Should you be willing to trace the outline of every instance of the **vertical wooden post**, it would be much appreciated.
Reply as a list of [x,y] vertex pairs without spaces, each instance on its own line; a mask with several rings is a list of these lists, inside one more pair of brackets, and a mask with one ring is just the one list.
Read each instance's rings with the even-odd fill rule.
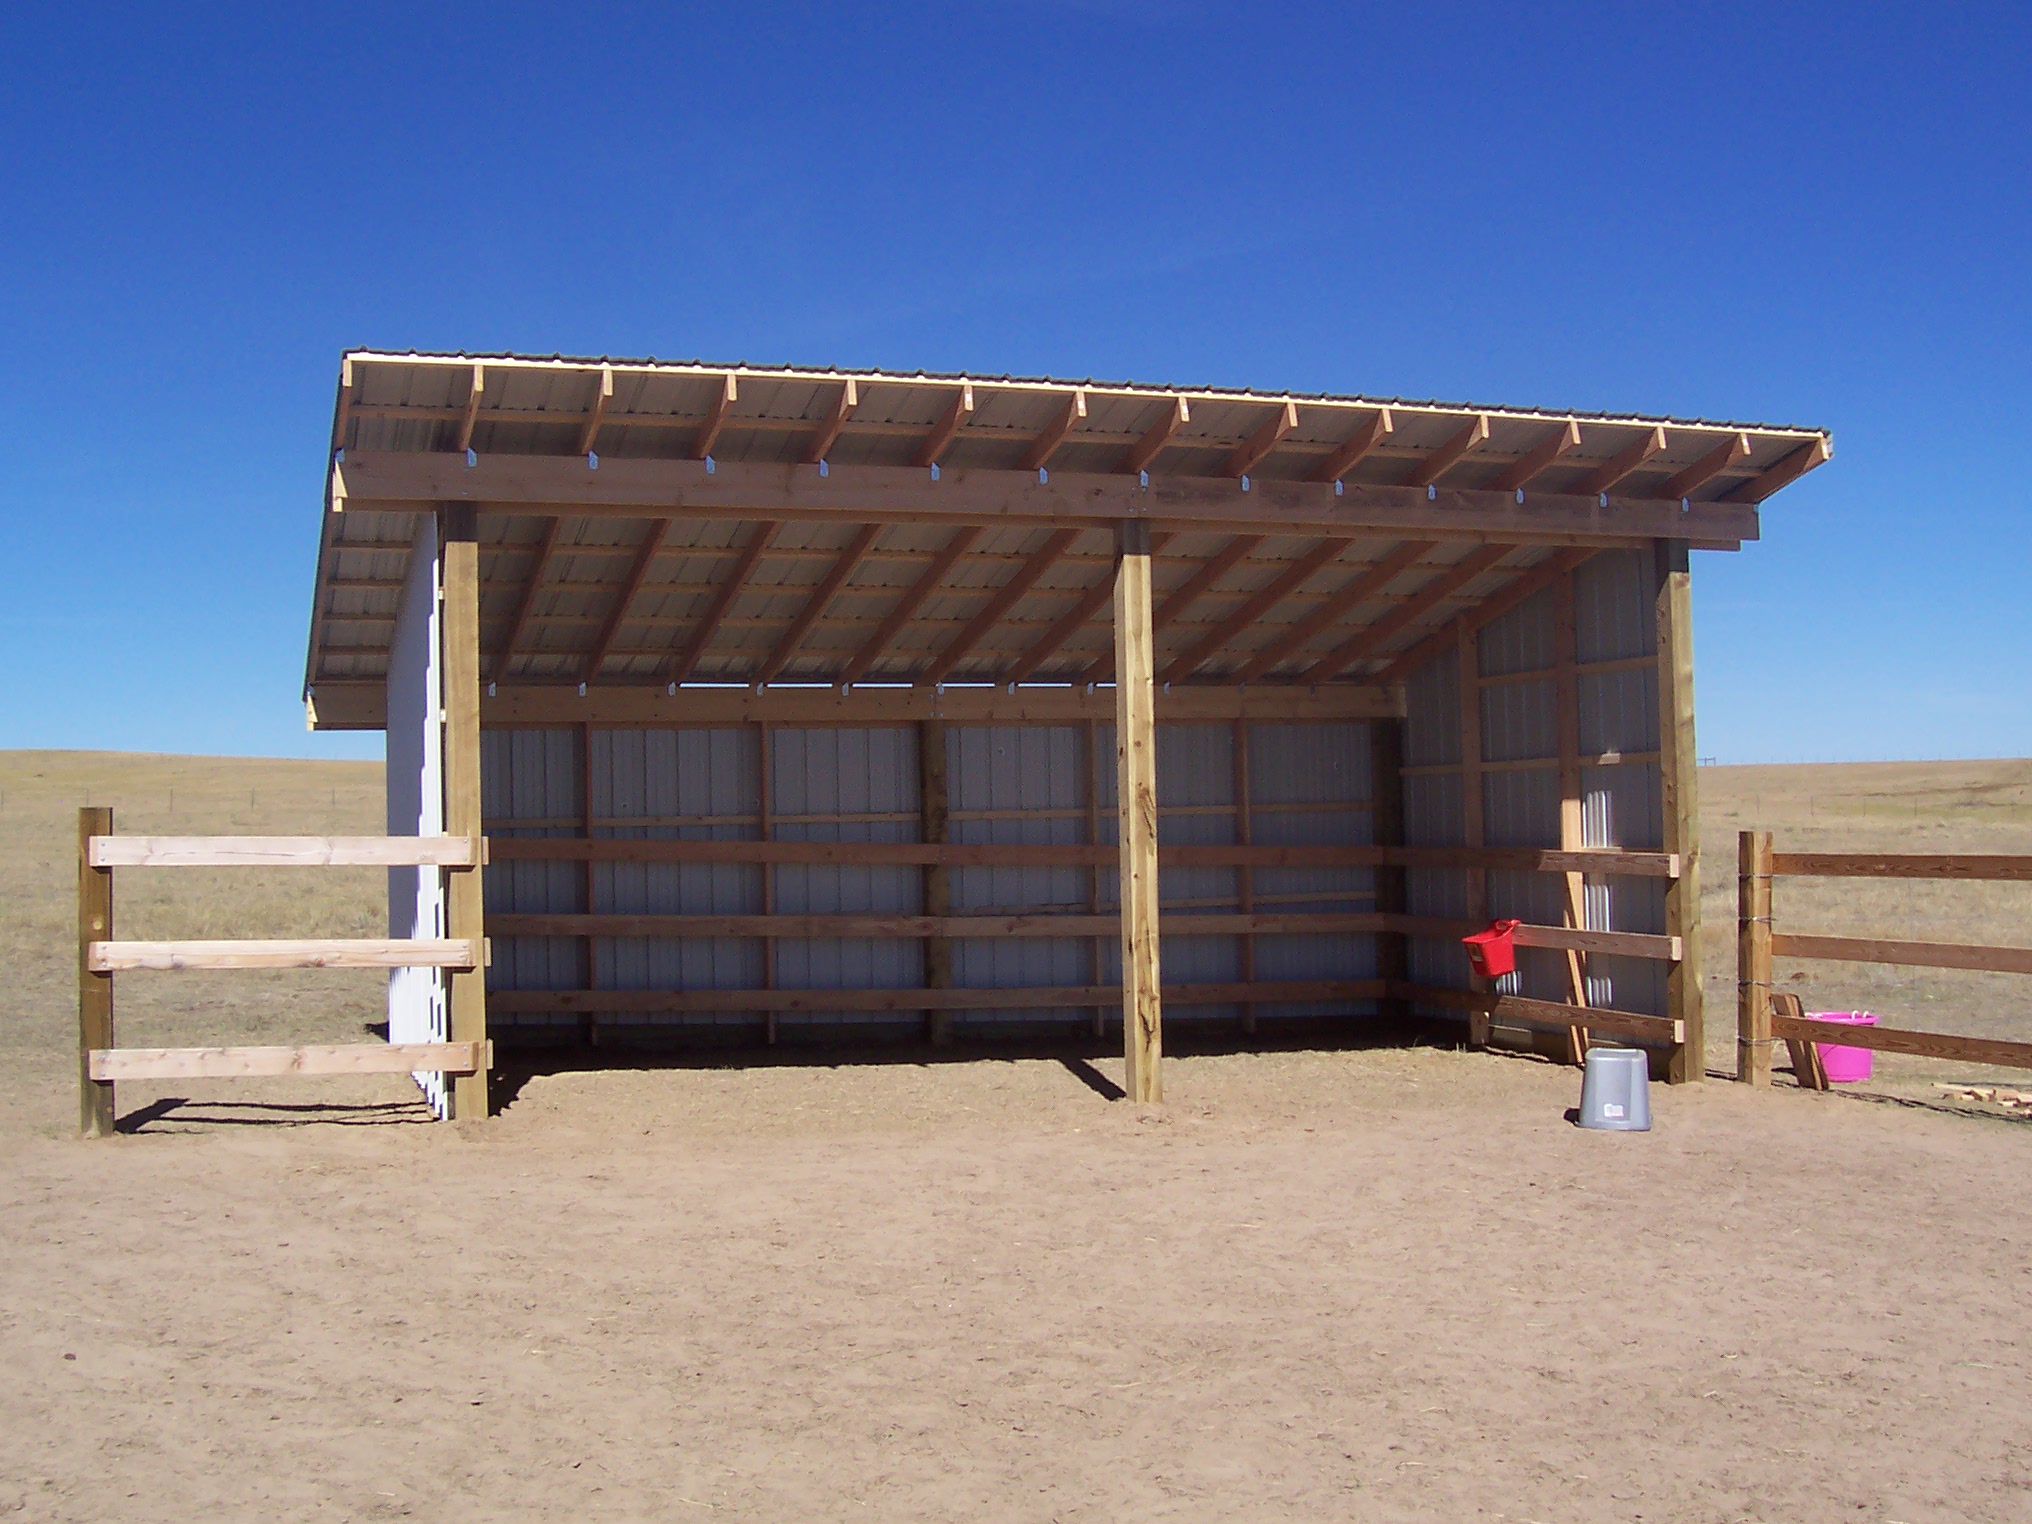
[[1660,711],[1659,740],[1664,849],[1681,857],[1681,877],[1668,882],[1666,897],[1666,933],[1682,938],[1682,960],[1670,965],[1667,994],[1668,1016],[1684,1022],[1685,1041],[1673,1049],[1666,1076],[1671,1083],[1695,1082],[1705,1078],[1704,992],[1700,945],[1700,877],[1689,558],[1685,541],[1657,540],[1657,592],[1656,596],[1658,683]]
[[[757,723],[758,784],[758,826],[760,840],[773,840],[773,765],[771,729],[767,723]],[[763,988],[769,990],[776,989],[778,972],[777,943],[775,937],[765,936],[763,940],[764,963]],[[775,915],[774,866],[766,862],[761,864],[762,912],[765,916]],[[779,1041],[779,1013],[773,1008],[763,1013],[763,1030],[765,1045],[773,1048]]]
[[[1560,795],[1560,849],[1577,851],[1585,846],[1579,733],[1577,623],[1573,575],[1568,572],[1553,584],[1556,710]],[[1584,876],[1576,871],[1563,874],[1565,891],[1564,918],[1568,928],[1585,928]],[[1569,949],[1565,954],[1569,1004],[1583,1008],[1588,1005],[1585,955]],[[1576,1023],[1567,1030],[1567,1058],[1575,1064],[1583,1063],[1588,1043],[1585,1026]]]
[[[1084,760],[1082,769],[1087,845],[1099,845],[1101,827],[1099,806],[1101,767],[1098,746],[1098,726],[1090,719],[1082,725]],[[1093,937],[1089,945],[1090,986],[1101,986],[1104,977],[1106,937]],[[1104,868],[1096,864],[1088,869],[1088,914],[1101,914]],[[1097,1006],[1092,1011],[1093,1035],[1097,1040],[1105,1038],[1109,1008]]]
[[[1485,846],[1484,794],[1482,776],[1482,738],[1477,631],[1463,624],[1458,631],[1458,701],[1460,730],[1463,845],[1476,850]],[[1489,920],[1487,873],[1482,867],[1465,870],[1467,919],[1479,925]],[[1491,1023],[1487,1012],[1471,1012],[1469,1019],[1470,1045],[1485,1046],[1491,1038]],[[1493,980],[1470,974],[1470,987],[1480,993],[1494,992]]]
[[114,1134],[117,1116],[114,1085],[109,1081],[94,1081],[90,1075],[90,1052],[94,1050],[114,1047],[113,974],[91,970],[88,955],[90,942],[112,940],[113,889],[111,868],[94,868],[87,859],[90,837],[112,834],[112,814],[110,808],[88,807],[79,809],[78,831],[79,845],[78,946],[80,1122],[81,1135],[90,1139]]
[[[1405,813],[1403,783],[1403,721],[1394,717],[1369,720],[1372,841],[1378,847],[1405,846]],[[1401,865],[1387,864],[1374,869],[1375,909],[1379,914],[1402,915],[1408,911],[1407,870]],[[1392,986],[1409,982],[1408,939],[1403,932],[1377,932],[1377,977]],[[1400,1021],[1408,1018],[1411,1009],[1407,1000],[1392,994],[1378,1007],[1385,1016]]]
[[[484,833],[481,798],[479,642],[480,586],[476,511],[469,505],[447,505],[439,512],[442,565],[445,824],[448,835],[478,838]],[[473,970],[453,971],[450,982],[450,1036],[455,1042],[487,1043],[485,956]],[[455,938],[469,938],[484,949],[483,867],[449,873],[447,896],[448,934]],[[488,1074],[484,1066],[472,1074],[454,1077],[452,1114],[459,1119],[484,1119],[489,1115]]]
[[[1232,723],[1231,740],[1235,843],[1242,846],[1252,845],[1252,819],[1250,805],[1249,722],[1239,719]],[[1252,868],[1245,864],[1237,868],[1237,909],[1245,916],[1254,912]],[[1255,982],[1255,943],[1253,935],[1245,933],[1240,940],[1240,976],[1243,983]],[[1255,1004],[1246,1001],[1242,1008],[1242,1031],[1253,1036],[1258,1030]]]
[[[921,838],[926,843],[945,843],[949,838],[949,782],[946,722],[934,720],[919,723]],[[942,864],[926,865],[922,878],[923,914],[945,918],[952,913],[950,868]],[[930,937],[923,942],[923,983],[927,989],[951,988],[951,942],[945,937]],[[934,1046],[950,1043],[952,1017],[949,1010],[929,1009],[925,1012],[927,1037]]]
[[1158,858],[1150,537],[1147,523],[1125,524],[1119,532],[1114,598],[1118,831],[1120,858],[1123,1011],[1127,1099],[1152,1105],[1162,1101],[1160,963],[1158,921]]
[[1738,1027],[1737,1080],[1755,1086],[1767,1086],[1771,1083],[1772,1053],[1771,1017],[1773,884],[1772,879],[1772,836],[1769,832],[1741,831],[1739,837],[1737,966],[1738,970]]

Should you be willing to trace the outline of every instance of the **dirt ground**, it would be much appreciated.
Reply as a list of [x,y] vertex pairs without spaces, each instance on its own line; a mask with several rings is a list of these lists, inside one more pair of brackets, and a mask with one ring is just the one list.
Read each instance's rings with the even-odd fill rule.
[[[129,829],[372,829],[379,783],[370,769],[15,754],[0,770],[0,945],[9,993],[0,1039],[0,1514],[40,1520],[504,1519],[1519,1520],[2022,1520],[2032,1516],[2031,1123],[1941,1101],[1928,1079],[2006,1073],[1929,1065],[1867,1093],[1654,1086],[1655,1131],[1623,1136],[1575,1129],[1576,1073],[1530,1059],[1423,1046],[1211,1054],[1167,1060],[1168,1107],[1142,1112],[1116,1099],[1119,1059],[1007,1053],[730,1054],[680,1067],[511,1074],[492,1122],[432,1125],[403,1079],[122,1087],[126,1137],[72,1141],[70,810],[92,788]],[[358,1036],[379,1005],[372,976],[172,978],[122,1004],[123,1041]],[[172,935],[217,926],[358,934],[380,914],[376,879],[324,889],[246,873],[180,891],[136,874],[120,915]],[[1816,770],[1809,828],[2018,851],[2028,764],[1897,784],[1958,799],[1901,828],[1888,814],[1820,825],[1821,812],[1886,789]],[[1724,984],[1710,1062],[1733,1046]]]

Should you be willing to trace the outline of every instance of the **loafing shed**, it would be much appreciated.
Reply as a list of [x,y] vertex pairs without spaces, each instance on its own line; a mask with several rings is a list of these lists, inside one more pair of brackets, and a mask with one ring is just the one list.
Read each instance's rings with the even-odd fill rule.
[[[1591,1033],[1647,1044],[1671,1079],[1698,1079],[1703,1054],[1688,555],[1757,538],[1760,502],[1830,456],[1828,435],[1809,429],[1240,391],[723,365],[355,352],[342,361],[305,683],[314,728],[387,730],[391,835],[485,835],[484,869],[391,869],[391,936],[486,935],[485,970],[401,969],[390,978],[391,1041],[504,1040],[653,1028],[772,1041],[919,1027],[935,1041],[1026,1029],[1123,1030],[1130,1096],[1159,1100],[1162,1022],[1226,1022],[1233,1030],[1410,1013],[1465,1021],[1474,1041],[1531,1039],[1577,1057]],[[1518,970],[1495,981],[1472,979],[1458,939],[1496,916],[1520,920]],[[485,1072],[431,1088],[443,1111],[485,1112]]]

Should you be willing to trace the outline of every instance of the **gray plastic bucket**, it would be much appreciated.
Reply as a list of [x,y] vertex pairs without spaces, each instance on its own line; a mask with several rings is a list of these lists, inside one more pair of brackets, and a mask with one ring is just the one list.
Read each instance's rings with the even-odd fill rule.
[[1648,1095],[1649,1055],[1641,1049],[1593,1047],[1586,1054],[1582,1097],[1579,1112],[1580,1127],[1601,1130],[1649,1131],[1651,1123]]

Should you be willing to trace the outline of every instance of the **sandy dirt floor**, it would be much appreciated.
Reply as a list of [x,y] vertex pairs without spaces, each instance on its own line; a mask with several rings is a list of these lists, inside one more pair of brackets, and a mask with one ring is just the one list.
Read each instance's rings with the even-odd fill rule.
[[[7,980],[0,1060],[0,1516],[40,1520],[502,1519],[1361,1520],[2021,1521],[2032,1517],[2032,1121],[1942,1099],[1932,1080],[2010,1073],[1923,1064],[1864,1093],[1654,1086],[1655,1131],[1603,1136],[1572,1127],[1578,1074],[1533,1059],[1423,1046],[1172,1057],[1161,1112],[1116,1101],[1120,1062],[1088,1051],[727,1055],[686,1066],[507,1074],[500,1116],[482,1125],[432,1125],[403,1078],[122,1087],[125,1137],[74,1142],[69,812],[89,788],[132,829],[373,829],[379,779],[366,768],[15,755],[0,773],[0,957]],[[2027,764],[1911,774],[1726,770],[1709,794],[1712,844],[1742,809],[1828,844],[2025,851]],[[372,975],[171,978],[121,994],[123,1041],[358,1040],[380,1003]],[[379,882],[246,874],[207,884],[136,876],[120,915],[136,934],[363,934],[378,916]],[[1949,985],[1890,984],[1954,1029],[2025,1035],[2025,1008]],[[1929,912],[1966,940],[2031,941],[1998,897],[1951,897]],[[1711,1066],[1732,1058],[1731,963],[1710,949]],[[1710,918],[1725,907],[1726,849],[1710,853]],[[1801,908],[1904,916],[1890,900]]]

